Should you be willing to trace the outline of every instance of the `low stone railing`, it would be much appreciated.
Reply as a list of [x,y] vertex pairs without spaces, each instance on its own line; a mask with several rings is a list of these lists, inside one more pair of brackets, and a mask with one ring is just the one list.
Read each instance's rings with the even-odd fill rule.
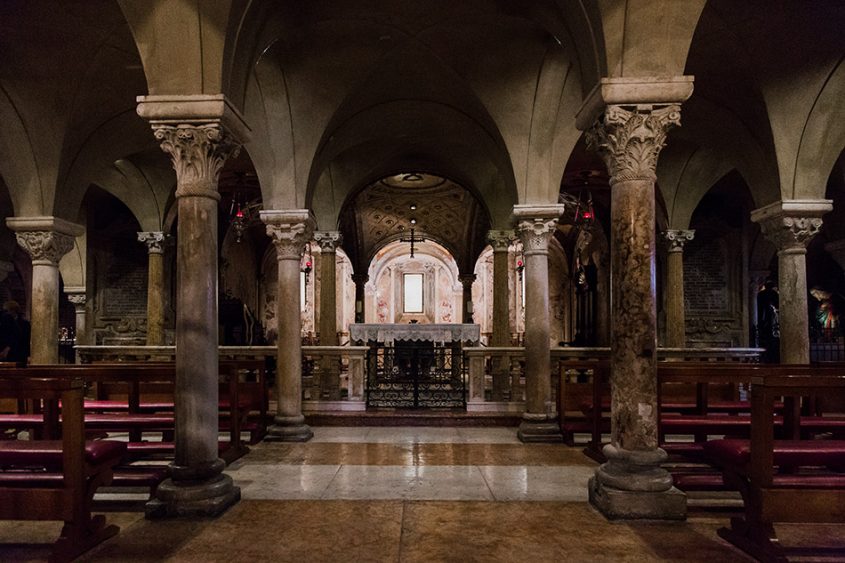
[[[315,374],[304,370],[303,379],[309,383],[303,385],[303,410],[364,410],[364,393],[365,361],[368,348],[363,346],[302,346],[303,366],[314,366],[318,369],[331,363],[339,367],[335,374],[339,379],[340,388],[347,390],[345,400],[331,401],[323,401],[311,383]],[[75,347],[80,363],[87,363],[108,361],[112,362],[149,361],[175,361],[175,346],[98,346],[80,345]],[[276,360],[277,348],[273,346],[219,346],[220,359],[233,359],[262,358]]]
[[[471,411],[487,411],[510,412],[522,410],[524,402],[524,347],[472,347],[463,349],[468,366],[468,396],[467,409]],[[658,361],[750,362],[758,362],[765,349],[759,348],[658,348]],[[551,349],[551,387],[553,395],[559,387],[560,378],[565,378],[565,384],[583,383],[578,379],[581,375],[578,370],[569,369],[564,363],[609,360],[610,347],[556,347]]]

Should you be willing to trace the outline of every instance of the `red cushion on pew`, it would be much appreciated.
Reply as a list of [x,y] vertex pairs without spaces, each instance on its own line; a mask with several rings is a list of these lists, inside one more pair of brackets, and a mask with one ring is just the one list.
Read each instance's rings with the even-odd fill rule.
[[[0,467],[7,467],[14,466],[58,468],[62,467],[62,440],[54,440],[20,441],[0,441]],[[109,440],[99,440],[85,442],[85,462],[94,465],[120,460],[126,454],[126,444],[122,442]]]
[[778,488],[819,489],[831,489],[838,490],[845,489],[845,475],[840,474],[826,475],[804,475],[786,474],[784,475],[775,475],[773,478],[773,487]]
[[[803,466],[845,465],[845,440],[776,440],[774,444],[774,465]],[[704,445],[705,455],[719,465],[742,470],[749,464],[751,457],[749,440],[734,439],[711,440]]]
[[39,414],[0,414],[0,425],[4,426],[42,424],[43,422],[43,415]]
[[674,486],[683,491],[716,491],[729,490],[725,484],[721,473],[678,473],[672,472]]
[[64,483],[64,475],[60,472],[44,472],[22,471],[10,471],[6,472],[0,471],[0,487],[21,487],[30,488],[34,487],[49,488],[61,488]]

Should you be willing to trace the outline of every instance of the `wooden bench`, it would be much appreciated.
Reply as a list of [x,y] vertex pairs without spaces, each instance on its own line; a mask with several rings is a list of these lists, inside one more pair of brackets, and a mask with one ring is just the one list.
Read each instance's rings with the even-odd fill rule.
[[[0,498],[0,518],[15,520],[62,520],[64,524],[59,539],[55,542],[50,559],[54,561],[70,561],[118,532],[118,526],[106,525],[104,516],[92,516],[91,506],[94,494],[99,487],[112,481],[113,468],[121,461],[126,450],[125,444],[117,441],[85,441],[83,414],[83,382],[73,378],[49,379],[0,378],[0,396],[41,400],[56,405],[60,399],[64,405],[61,426],[61,440],[26,441],[12,440],[0,442]],[[58,428],[57,408],[45,408],[43,414],[45,427]]]
[[[145,433],[162,434],[163,442],[167,443],[175,428],[172,396],[175,377],[175,364],[168,362],[125,363],[35,366],[2,372],[11,377],[82,377],[87,384],[96,385],[99,394],[113,393],[89,402],[89,412],[85,415],[87,429],[103,432],[129,432],[130,451],[135,459],[139,452],[152,451],[139,446]],[[225,382],[221,384],[221,411],[220,430],[229,432],[229,441],[221,443],[221,456],[229,463],[250,451],[241,438],[241,431],[249,431],[251,444],[260,441],[266,433],[267,400],[264,360],[221,360],[220,372]],[[0,428],[37,424],[31,414],[21,415],[0,415]],[[257,381],[241,381],[244,370],[251,372]],[[156,453],[164,453],[173,449],[163,445],[155,447]],[[146,393],[156,394],[153,402],[142,401]],[[251,420],[250,413],[257,413]]]
[[[845,440],[775,440],[774,404],[781,397],[793,400],[818,394],[825,395],[845,392],[845,375],[819,374],[817,370],[808,370],[803,374],[783,375],[774,370],[770,373],[754,376],[751,381],[751,440],[724,439],[708,442],[704,447],[704,454],[722,470],[725,484],[737,488],[743,496],[745,516],[731,519],[731,527],[718,530],[720,536],[762,561],[786,561],[786,554],[775,533],[775,522],[826,523],[841,523],[845,521]],[[791,435],[801,435],[798,431],[788,430]]]

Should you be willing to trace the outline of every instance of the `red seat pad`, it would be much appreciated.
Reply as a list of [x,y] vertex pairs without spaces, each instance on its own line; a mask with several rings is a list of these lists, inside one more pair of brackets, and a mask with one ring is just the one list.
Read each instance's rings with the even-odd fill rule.
[[[845,440],[776,440],[773,447],[775,465],[798,466],[838,466],[845,465]],[[735,439],[709,440],[704,446],[705,455],[717,465],[743,470],[747,467],[751,459],[750,440]]]
[[683,491],[717,491],[728,490],[728,487],[724,483],[722,474],[710,473],[672,473],[674,486]]
[[[0,468],[19,467],[43,467],[49,469],[60,469],[62,465],[62,440],[54,440],[22,441],[6,441],[0,442]],[[85,462],[94,465],[119,461],[126,454],[126,444],[122,442],[109,440],[99,440],[85,442]]]
[[0,414],[0,423],[3,427],[27,425],[38,425],[43,424],[43,415],[39,414]]
[[[667,433],[676,433],[691,434],[701,432],[709,432],[715,434],[725,434],[731,432],[748,432],[751,424],[751,417],[746,415],[738,415],[713,414],[709,415],[695,415],[665,416],[661,418],[661,430]],[[782,417],[775,417],[774,424],[778,426],[782,425]]]
[[11,471],[7,472],[0,471],[0,487],[19,488],[61,488],[64,483],[64,477],[62,473],[58,472]]

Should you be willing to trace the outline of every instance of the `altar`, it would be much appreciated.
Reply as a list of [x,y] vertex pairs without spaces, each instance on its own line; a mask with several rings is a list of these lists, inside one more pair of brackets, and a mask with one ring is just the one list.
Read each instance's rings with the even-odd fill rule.
[[466,345],[478,345],[480,338],[480,326],[476,324],[350,324],[350,339],[353,343],[369,346],[365,390],[367,407],[416,408],[466,408],[466,386],[462,347]]
[[358,323],[349,325],[350,340],[361,345],[365,345],[371,342],[392,346],[395,341],[416,342],[430,342],[436,344],[467,343],[477,345],[480,341],[480,325],[476,324],[378,324],[370,323]]

